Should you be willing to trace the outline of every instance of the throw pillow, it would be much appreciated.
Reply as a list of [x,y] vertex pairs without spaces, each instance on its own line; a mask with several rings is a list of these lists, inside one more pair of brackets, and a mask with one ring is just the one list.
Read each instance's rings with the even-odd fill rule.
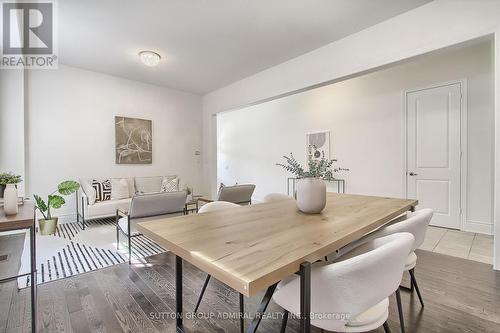
[[127,179],[123,178],[119,179],[111,179],[111,198],[112,200],[116,200],[125,199],[130,197],[129,189],[129,185]]
[[162,192],[175,192],[179,190],[179,179],[176,177],[172,178],[164,178],[162,182]]
[[95,203],[96,202],[105,201],[111,199],[111,184],[109,180],[107,180],[100,182],[96,180],[93,180],[92,185],[95,191],[96,195]]

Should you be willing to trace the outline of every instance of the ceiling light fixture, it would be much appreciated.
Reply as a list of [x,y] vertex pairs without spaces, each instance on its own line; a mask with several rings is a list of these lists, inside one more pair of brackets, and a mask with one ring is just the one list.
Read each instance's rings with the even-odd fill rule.
[[140,53],[139,51],[139,56],[143,64],[147,66],[153,67],[158,65],[161,59],[161,57],[158,53],[151,51],[141,51]]

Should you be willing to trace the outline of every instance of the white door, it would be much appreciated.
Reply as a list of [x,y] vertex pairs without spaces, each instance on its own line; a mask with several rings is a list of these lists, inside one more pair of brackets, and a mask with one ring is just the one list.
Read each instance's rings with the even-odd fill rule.
[[406,103],[407,121],[407,197],[419,199],[419,208],[431,208],[435,211],[431,224],[460,230],[461,224],[461,121],[461,82],[407,93]]

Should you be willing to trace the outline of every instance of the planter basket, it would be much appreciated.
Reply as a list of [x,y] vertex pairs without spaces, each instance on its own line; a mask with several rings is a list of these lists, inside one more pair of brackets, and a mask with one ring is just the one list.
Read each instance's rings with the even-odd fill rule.
[[55,234],[57,229],[58,222],[58,218],[53,218],[49,220],[41,219],[38,220],[39,226],[39,234],[42,235],[48,235]]

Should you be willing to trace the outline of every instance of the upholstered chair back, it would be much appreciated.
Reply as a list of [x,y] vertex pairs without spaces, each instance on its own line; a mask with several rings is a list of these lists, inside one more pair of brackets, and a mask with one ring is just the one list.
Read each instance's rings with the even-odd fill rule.
[[267,194],[264,198],[264,202],[272,202],[288,200],[293,199],[293,198],[287,195],[279,193],[269,193],[271,194]]
[[223,186],[220,188],[218,196],[217,201],[225,201],[234,203],[239,204],[250,204],[253,193],[255,189],[255,185],[251,184],[243,184],[245,185]]
[[425,239],[426,231],[431,220],[433,216],[433,209],[423,209],[412,213],[407,213],[407,218],[399,222],[389,225],[381,230],[376,232],[374,236],[376,237],[380,237],[391,234],[401,232],[408,232],[412,234],[415,238],[415,242],[412,248],[412,252],[421,246]]
[[[362,254],[337,263],[320,263],[313,266],[311,273],[311,312],[318,314],[330,313],[341,314],[346,314],[352,317],[356,316],[379,303],[394,293],[399,287],[401,281],[406,260],[414,242],[414,236],[409,233],[399,233],[369,241],[361,246],[366,251]],[[296,276],[291,281],[279,287],[273,298],[277,304],[283,306],[295,314],[300,314],[300,297],[297,297],[300,281]],[[322,325],[313,321],[313,325],[322,327]]]
[[205,204],[198,211],[198,213],[202,213],[218,211],[227,209],[229,208],[240,207],[239,205],[234,203],[222,201],[216,201]]
[[132,198],[130,209],[130,219],[139,218],[171,214],[183,212],[185,206],[187,194],[184,190],[177,192],[165,192],[137,195]]

